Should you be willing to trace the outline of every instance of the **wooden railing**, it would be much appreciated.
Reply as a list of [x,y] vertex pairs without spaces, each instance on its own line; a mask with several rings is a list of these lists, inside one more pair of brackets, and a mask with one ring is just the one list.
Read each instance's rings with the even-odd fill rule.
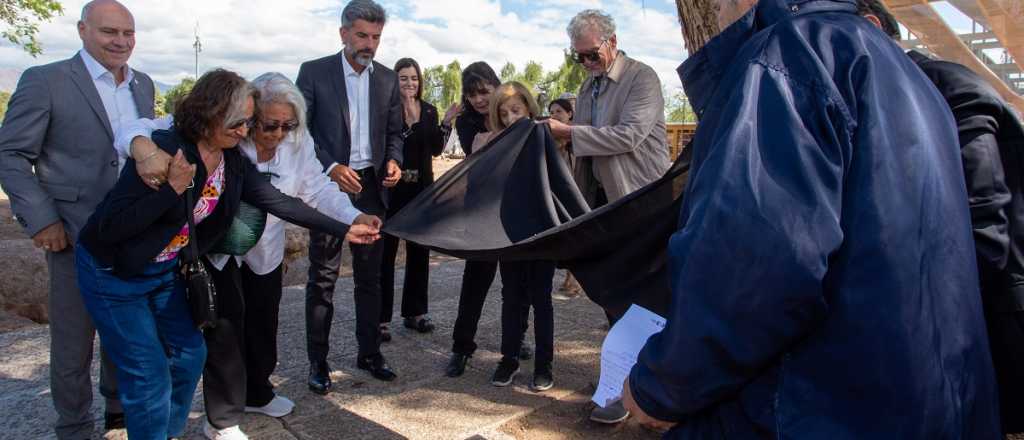
[[670,159],[674,161],[678,156],[684,146],[692,139],[698,125],[694,123],[666,123],[667,141],[669,147]]

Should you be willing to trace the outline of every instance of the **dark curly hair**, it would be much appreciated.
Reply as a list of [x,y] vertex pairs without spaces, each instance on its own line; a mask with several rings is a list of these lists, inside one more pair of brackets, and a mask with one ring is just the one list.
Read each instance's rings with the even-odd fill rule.
[[248,96],[258,100],[259,92],[237,73],[222,69],[214,69],[203,74],[190,91],[175,107],[173,117],[175,130],[189,142],[196,143],[212,134],[215,129],[229,126],[245,118],[244,110]]

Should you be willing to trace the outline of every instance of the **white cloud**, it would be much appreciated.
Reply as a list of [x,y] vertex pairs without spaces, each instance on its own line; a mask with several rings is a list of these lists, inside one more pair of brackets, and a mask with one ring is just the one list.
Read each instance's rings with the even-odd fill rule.
[[[680,29],[675,17],[633,0],[594,1],[590,0],[554,0],[540,1],[506,0],[438,0],[409,2],[383,0],[390,16],[378,55],[378,60],[387,65],[402,57],[411,56],[425,66],[446,64],[457,58],[462,65],[479,60],[488,61],[497,71],[508,60],[520,67],[530,60],[540,61],[550,71],[562,62],[562,51],[569,45],[564,26],[578,10],[593,7],[602,7],[618,19],[620,48],[656,69],[666,85],[677,88],[678,82],[674,70],[684,57]],[[343,1],[315,0],[297,0],[286,2],[263,0],[221,0],[137,1],[125,0],[137,20],[137,45],[130,64],[165,83],[173,83],[193,74],[194,55],[192,49],[194,25],[199,22],[203,50],[200,56],[200,72],[217,66],[235,70],[250,78],[267,71],[279,71],[294,78],[301,62],[335,53],[342,48],[337,31]],[[75,26],[83,0],[64,1],[65,15],[41,26],[40,38],[46,53],[35,60],[8,44],[0,46],[0,67],[22,68],[69,57],[81,47]]]

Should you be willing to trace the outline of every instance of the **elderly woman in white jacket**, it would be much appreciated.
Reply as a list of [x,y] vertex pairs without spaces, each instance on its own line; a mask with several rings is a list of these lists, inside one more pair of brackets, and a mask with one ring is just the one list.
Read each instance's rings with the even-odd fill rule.
[[[217,289],[218,322],[216,328],[205,331],[208,355],[203,377],[207,421],[204,432],[211,439],[247,439],[238,426],[245,412],[261,413],[273,417],[281,417],[290,413],[295,405],[287,398],[275,394],[269,378],[277,363],[277,336],[279,304],[282,293],[282,265],[285,241],[284,222],[268,214],[265,228],[258,242],[242,256],[212,255],[208,257]],[[315,155],[313,140],[306,130],[305,102],[301,93],[290,80],[278,73],[266,73],[252,82],[260,92],[254,128],[238,148],[285,194],[297,197],[318,210],[347,224],[359,223],[380,226],[380,218],[361,213],[326,175]],[[130,153],[140,164],[140,174],[146,172],[146,160],[159,163],[148,137],[153,130],[169,128],[172,122],[169,117],[156,120],[141,119],[127,124],[117,133],[115,147],[124,157]],[[161,179],[159,172],[143,176],[145,180]]]

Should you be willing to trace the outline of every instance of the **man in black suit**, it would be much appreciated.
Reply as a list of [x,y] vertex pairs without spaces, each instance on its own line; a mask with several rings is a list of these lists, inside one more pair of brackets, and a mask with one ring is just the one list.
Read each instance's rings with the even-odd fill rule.
[[[1021,166],[1024,161],[1024,126],[1011,106],[982,77],[963,65],[947,61],[933,59],[917,51],[909,51],[908,55],[934,84],[949,105],[957,124],[972,223],[982,298],[999,392],[1004,434],[1024,432],[1024,420],[1020,416],[1024,408],[1024,184]],[[862,15],[896,40],[901,39],[897,21],[878,0],[858,0],[858,7]]]
[[[393,187],[401,177],[403,112],[396,73],[373,60],[386,19],[385,9],[372,0],[353,0],[342,11],[340,35],[345,47],[340,53],[304,63],[300,68],[296,83],[307,101],[309,129],[316,144],[318,157],[333,180],[352,197],[355,206],[364,213],[384,217],[388,200],[387,188]],[[307,351],[310,363],[309,388],[319,394],[326,394],[331,389],[327,359],[331,323],[333,316],[333,293],[341,260],[342,239],[311,231],[309,255],[310,265],[306,296]],[[357,367],[368,371],[377,379],[389,381],[396,377],[380,352],[379,318],[381,303],[380,269],[383,248],[378,243],[370,245],[350,245],[353,258],[356,316],[356,335],[359,347]]]

